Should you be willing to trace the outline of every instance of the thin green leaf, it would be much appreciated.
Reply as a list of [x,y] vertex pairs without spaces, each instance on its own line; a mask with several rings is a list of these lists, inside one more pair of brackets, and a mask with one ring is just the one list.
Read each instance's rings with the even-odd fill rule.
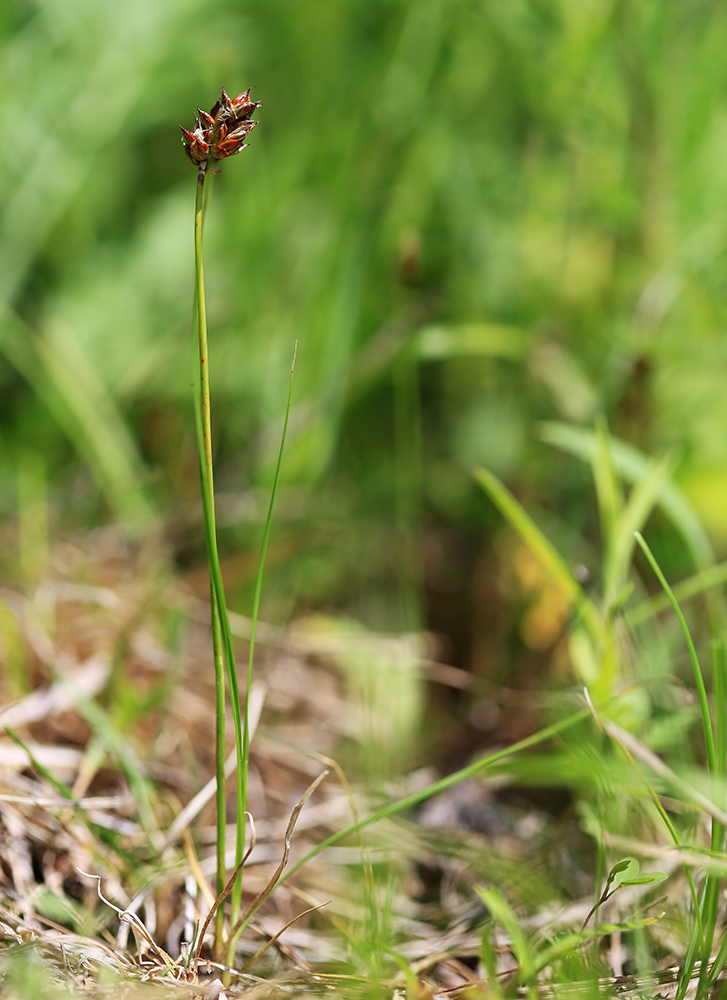
[[531,981],[536,971],[535,962],[535,956],[529,942],[522,929],[515,913],[502,895],[494,888],[486,889],[476,885],[475,890],[487,907],[494,920],[504,928],[510,937],[512,951],[519,965],[519,980],[526,982]]
[[653,510],[659,497],[670,478],[674,467],[674,462],[671,456],[667,455],[660,460],[647,466],[643,477],[638,480],[627,502],[618,516],[614,531],[612,551],[608,555],[605,588],[605,604],[609,613],[627,580],[629,568],[632,561],[635,541],[634,533],[642,528]]
[[[707,569],[715,563],[714,554],[710,541],[694,511],[682,492],[673,483],[667,483],[660,489],[658,504],[683,537],[699,569]],[[540,438],[549,444],[586,461],[593,461],[596,449],[596,439],[594,433],[574,426],[555,422],[542,422],[538,429]],[[611,436],[611,457],[615,469],[623,478],[633,483],[643,478],[650,464],[649,459],[637,449]]]
[[[247,808],[247,791],[250,745],[249,701],[251,688],[257,626],[266,554],[269,540],[274,506],[281,467],[291,406],[295,363],[297,352],[297,340],[294,347],[283,427],[268,510],[261,547],[253,601],[246,687],[242,751],[242,766],[239,772],[239,793],[241,801]],[[231,922],[233,926],[238,920],[241,902],[242,888],[242,878],[233,888],[231,911]],[[243,813],[242,821],[238,817],[236,854],[241,856],[244,848],[246,826]],[[235,939],[230,941],[230,962],[234,957]],[[225,615],[228,633],[229,621]]]
[[669,598],[682,629],[686,641],[693,670],[701,711],[708,767],[710,774],[716,774],[717,770],[715,744],[706,690],[702,673],[692,638],[688,627],[677,601],[652,552],[640,533],[635,531],[635,538],[645,555],[658,579]]
[[573,603],[587,626],[593,639],[599,642],[602,632],[602,621],[596,608],[579,585],[564,560],[523,508],[495,475],[483,468],[475,468],[473,472],[474,477],[555,582]]
[[277,884],[282,884],[300,868],[327,848],[336,844],[350,835],[380,821],[407,811],[434,796],[480,773],[505,758],[551,739],[587,718],[591,709],[584,709],[567,718],[542,729],[536,733],[510,746],[477,761],[403,798],[385,806],[332,835],[317,845],[283,875]]
[[634,878],[625,879],[620,882],[620,886],[630,886],[655,884],[664,881],[668,877],[666,873],[656,872],[649,873],[644,873]]
[[623,884],[624,879],[633,877],[639,872],[639,862],[635,859],[630,857],[621,860],[612,867],[606,881],[605,893],[608,893],[613,884],[619,885]]

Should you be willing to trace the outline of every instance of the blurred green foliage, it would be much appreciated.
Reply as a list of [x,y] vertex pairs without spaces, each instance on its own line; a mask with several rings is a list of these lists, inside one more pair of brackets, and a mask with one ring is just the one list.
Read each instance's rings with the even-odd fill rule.
[[[111,516],[138,525],[163,514],[184,564],[202,554],[191,404],[190,363],[194,173],[181,148],[178,124],[190,127],[197,104],[209,109],[223,86],[233,95],[250,86],[262,105],[250,146],[215,182],[205,238],[222,544],[228,553],[259,545],[295,338],[299,340],[294,409],[264,598],[278,618],[320,604],[339,606],[371,627],[397,629],[427,624],[450,632],[476,667],[479,639],[465,652],[466,616],[487,616],[486,570],[497,557],[488,540],[501,524],[469,476],[475,462],[506,479],[567,558],[588,563],[599,532],[589,471],[547,447],[533,431],[539,419],[558,419],[590,430],[602,414],[616,436],[649,453],[673,447],[681,459],[676,475],[722,551],[727,545],[727,395],[724,391],[727,240],[727,10],[713,0],[389,0],[293,3],[286,0],[9,0],[0,11],[0,79],[6,112],[0,181],[0,503],[13,513],[19,495],[46,495],[27,480],[29,468],[48,480],[51,499],[83,524]],[[667,571],[692,568],[680,544],[661,523],[656,547]],[[254,559],[230,566],[230,601],[247,611]]]

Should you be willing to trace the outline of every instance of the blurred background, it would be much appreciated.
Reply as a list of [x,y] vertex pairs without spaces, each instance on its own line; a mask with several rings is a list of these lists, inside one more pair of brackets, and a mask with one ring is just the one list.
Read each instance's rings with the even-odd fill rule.
[[[614,436],[648,456],[672,450],[678,462],[675,478],[720,555],[727,551],[727,338],[727,9],[712,0],[309,0],[63,0],[8,0],[0,10],[0,73],[6,124],[0,149],[0,493],[4,580],[36,581],[49,571],[49,538],[121,523],[130,537],[161,536],[177,570],[204,594],[204,551],[191,395],[194,170],[183,153],[178,124],[191,128],[195,109],[248,88],[262,104],[249,147],[215,179],[205,239],[220,537],[230,606],[247,614],[279,440],[294,343],[298,341],[293,410],[264,587],[262,619],[280,626],[315,612],[336,613],[363,628],[393,633],[428,631],[437,638],[433,655],[490,683],[542,686],[546,671],[562,669],[558,643],[566,615],[539,590],[537,567],[471,476],[472,466],[484,465],[504,480],[587,584],[598,586],[600,537],[591,471],[578,454],[601,416]],[[650,521],[651,541],[670,579],[692,572],[689,553],[662,513]]]

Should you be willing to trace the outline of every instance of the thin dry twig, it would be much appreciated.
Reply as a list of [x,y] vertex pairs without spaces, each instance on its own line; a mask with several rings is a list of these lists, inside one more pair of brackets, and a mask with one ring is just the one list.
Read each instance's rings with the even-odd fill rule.
[[265,887],[255,898],[242,915],[230,933],[225,947],[225,951],[245,926],[251,917],[268,897],[277,883],[288,862],[290,853],[292,834],[301,811],[307,801],[319,785],[330,772],[326,769],[311,783],[295,807],[291,815],[285,835],[283,856],[277,869]]
[[198,937],[193,961],[195,970],[198,966],[205,934],[210,923],[221,905],[230,894],[241,871],[251,854],[255,846],[256,840],[254,821],[250,813],[245,813],[250,822],[251,832],[251,839],[248,849],[228,880],[222,891],[218,896],[208,914]]

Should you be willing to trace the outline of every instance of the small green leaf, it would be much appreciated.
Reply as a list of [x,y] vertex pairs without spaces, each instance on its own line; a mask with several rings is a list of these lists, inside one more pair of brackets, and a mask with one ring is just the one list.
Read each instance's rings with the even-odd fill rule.
[[641,929],[648,926],[652,926],[664,917],[666,911],[662,911],[654,916],[628,921],[624,921],[619,924],[607,924],[599,925],[596,929],[597,933],[602,934],[611,934],[620,931]]
[[648,873],[644,873],[636,877],[628,879],[623,879],[620,883],[621,886],[641,885],[655,884],[666,880],[668,874],[659,872],[652,872]]
[[514,955],[519,966],[519,982],[527,982],[532,979],[535,970],[534,955],[527,937],[521,926],[517,916],[505,898],[494,888],[487,889],[476,885],[475,890],[488,909],[494,920],[502,926],[510,936],[511,946]]
[[606,883],[604,894],[604,898],[608,895],[612,885],[619,886],[623,884],[624,880],[636,877],[639,871],[639,862],[633,858],[624,858],[613,866],[609,873]]

